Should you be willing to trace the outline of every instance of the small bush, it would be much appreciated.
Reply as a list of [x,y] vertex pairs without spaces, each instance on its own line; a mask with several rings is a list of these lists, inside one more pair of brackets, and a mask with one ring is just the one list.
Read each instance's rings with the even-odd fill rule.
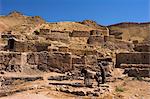
[[119,86],[117,86],[115,90],[117,92],[124,92],[125,90],[123,87]]
[[133,77],[132,80],[136,80],[143,81],[144,79],[142,77],[138,76],[137,77]]

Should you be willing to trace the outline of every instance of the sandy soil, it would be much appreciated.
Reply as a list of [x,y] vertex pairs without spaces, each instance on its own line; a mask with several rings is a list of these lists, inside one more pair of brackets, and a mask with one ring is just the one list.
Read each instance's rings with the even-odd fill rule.
[[[74,82],[78,82],[82,83],[84,81],[80,80],[74,80],[56,81],[50,81],[46,79],[50,76],[57,75],[62,75],[62,74],[51,72],[53,73],[46,73],[42,75],[40,75],[44,77],[44,80],[40,81],[28,82],[18,85],[17,85],[14,87],[11,88],[14,89],[13,88],[15,89],[13,90],[30,88],[29,90],[26,90],[19,92],[14,93],[14,94],[3,97],[0,98],[1,99],[39,99],[73,99],[88,98],[92,98],[94,97],[86,97],[88,96],[81,97],[75,95],[69,94],[55,90],[60,86],[49,85],[50,82],[63,82],[61,83],[67,82],[69,83]],[[116,75],[117,72],[118,74],[119,75],[108,78],[109,79],[107,83],[107,85],[109,85],[110,92],[109,94],[100,96],[98,99],[103,97],[103,99],[149,99],[150,95],[150,78],[144,78],[141,80],[137,80],[137,79],[132,77],[128,77],[125,75],[121,75],[121,70],[116,70],[114,71],[115,75]],[[82,91],[92,90],[92,89],[84,87],[77,88],[73,87],[69,87],[70,90],[84,90]],[[8,76],[10,76],[9,74]],[[14,74],[13,76],[15,76]],[[95,99],[96,97],[94,98]]]

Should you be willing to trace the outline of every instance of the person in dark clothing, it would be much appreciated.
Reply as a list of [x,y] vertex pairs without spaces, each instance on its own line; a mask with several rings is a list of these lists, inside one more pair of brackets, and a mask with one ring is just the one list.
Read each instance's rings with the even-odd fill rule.
[[93,78],[92,75],[93,77],[92,73],[87,70],[83,68],[81,71],[81,73],[84,77],[84,83],[86,87],[91,87],[92,85],[92,83],[90,79]]
[[100,64],[99,62],[98,66],[100,67],[102,80],[102,84],[106,83],[106,72],[101,62]]

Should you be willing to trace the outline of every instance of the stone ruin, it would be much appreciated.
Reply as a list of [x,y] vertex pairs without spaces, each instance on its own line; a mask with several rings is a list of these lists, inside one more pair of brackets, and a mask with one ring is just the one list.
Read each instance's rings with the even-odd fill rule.
[[149,45],[147,44],[136,44],[134,48],[135,51],[139,51],[138,52],[134,52],[122,53],[118,53],[116,56],[116,67],[119,68],[123,68],[125,69],[125,73],[129,74],[128,75],[128,76],[135,77],[150,77],[150,56]]
[[[98,46],[99,44],[103,44],[106,40],[108,41],[109,39],[103,36],[103,31],[96,30],[86,31],[79,31],[75,30],[71,31],[61,31],[46,29],[42,29],[41,27],[41,29],[33,31],[33,33],[30,37],[30,35],[26,35],[24,39],[19,39],[23,36],[10,33],[9,34],[5,33],[6,34],[1,35],[1,39],[4,39],[6,43],[5,42],[5,46],[2,46],[1,53],[1,59],[6,61],[1,61],[1,65],[2,69],[0,70],[5,70],[8,68],[13,69],[8,71],[23,71],[23,67],[33,65],[39,70],[44,71],[50,71],[61,72],[63,73],[69,71],[75,70],[75,68],[79,68],[83,66],[85,66],[95,71],[98,70],[97,65],[98,61],[97,60],[99,57],[104,58],[103,54],[93,48],[94,45]],[[83,44],[80,45],[81,48],[72,47],[68,46],[55,46],[50,43],[47,42],[50,41],[55,41],[64,43],[68,44],[73,38],[77,38],[75,39],[82,38],[86,38],[85,40],[85,44],[89,44],[90,45],[85,45],[85,49]],[[41,37],[43,41],[44,40],[46,41],[44,42],[38,41]],[[79,44],[73,44],[79,47]],[[9,60],[5,60],[6,57]],[[11,61],[13,61],[13,65],[12,63]],[[107,69],[107,71],[111,71],[109,70]],[[19,61],[19,63],[16,62]]]

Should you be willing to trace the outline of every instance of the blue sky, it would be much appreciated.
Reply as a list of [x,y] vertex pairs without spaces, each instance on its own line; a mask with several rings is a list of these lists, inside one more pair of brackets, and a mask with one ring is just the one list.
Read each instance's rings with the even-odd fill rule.
[[33,16],[38,15],[45,19],[45,20],[49,22],[66,21],[81,21],[86,19],[90,19],[95,21],[99,23],[99,24],[106,25],[122,22],[146,22],[150,21],[150,0],[0,0],[0,14],[2,15],[6,15],[10,12],[14,10],[20,11],[21,12],[26,15],[30,15]]

